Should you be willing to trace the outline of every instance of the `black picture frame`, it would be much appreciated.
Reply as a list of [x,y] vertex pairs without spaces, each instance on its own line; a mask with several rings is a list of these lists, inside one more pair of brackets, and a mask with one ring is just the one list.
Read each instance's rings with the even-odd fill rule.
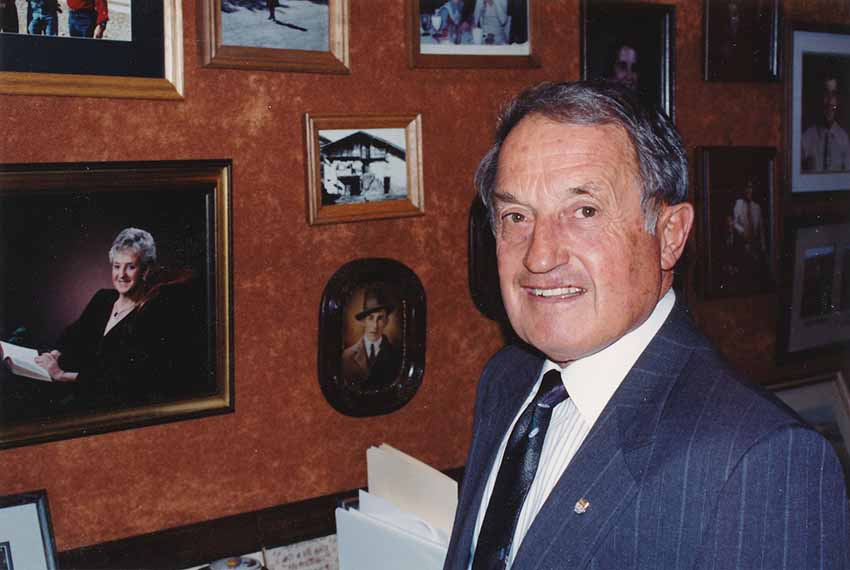
[[131,3],[132,41],[116,41],[60,36],[31,35],[24,33],[0,33],[0,94],[51,95],[162,99],[183,99],[183,58],[182,9],[180,0],[136,0]]
[[[319,309],[318,377],[321,389],[328,402],[340,413],[357,417],[387,414],[399,409],[412,399],[421,385],[425,367],[426,333],[426,296],[420,280],[412,270],[396,260],[385,258],[363,258],[351,261],[340,267],[328,281],[323,293]],[[382,342],[389,342],[389,350],[383,343],[375,363],[367,365],[362,340],[364,328],[360,324],[377,305],[388,310]],[[367,304],[367,298],[382,300]]]
[[19,570],[35,568],[57,569],[56,556],[56,548],[46,490],[37,490],[0,497],[0,536],[4,540],[0,544],[0,567],[4,570]]
[[[59,362],[70,371],[81,371],[76,382],[39,381],[14,374],[5,366],[0,367],[0,449],[224,413],[234,411],[230,213],[231,163],[227,160],[196,161],[30,164],[0,164],[0,340],[44,352],[61,347],[77,363]],[[132,312],[134,317],[114,326],[117,336],[102,335],[101,309],[109,313],[115,290],[107,254],[118,231],[131,226],[150,230],[157,247],[157,261],[145,275],[149,293]]]
[[785,219],[782,258],[782,274],[779,313],[781,317],[777,340],[776,360],[781,364],[824,359],[850,349],[850,216],[838,214],[809,216],[793,216]]
[[[730,147],[700,147],[697,151],[697,164],[700,196],[698,206],[701,211],[698,239],[704,253],[701,257],[701,290],[704,298],[743,297],[768,293],[775,289],[775,239],[776,149],[772,147]],[[746,201],[745,195],[748,184],[752,184],[752,203]]]
[[704,0],[704,77],[705,81],[740,82],[767,82],[780,80],[781,70],[781,50],[779,45],[782,13],[780,0],[769,0],[762,2],[754,2],[738,0]]
[[[636,89],[647,103],[655,105],[662,109],[671,119],[675,119],[675,24],[676,8],[671,5],[581,0],[581,79],[607,79],[616,81],[615,69],[621,49],[631,50],[629,58],[636,54],[637,76],[631,76],[637,83]],[[652,65],[646,65],[647,59]]]

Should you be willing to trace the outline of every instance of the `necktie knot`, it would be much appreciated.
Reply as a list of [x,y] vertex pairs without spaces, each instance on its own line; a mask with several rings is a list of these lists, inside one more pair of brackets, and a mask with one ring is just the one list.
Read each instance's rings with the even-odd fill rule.
[[547,407],[553,408],[567,399],[569,395],[563,383],[561,372],[557,370],[553,369],[545,374],[536,397],[537,401],[537,405]]

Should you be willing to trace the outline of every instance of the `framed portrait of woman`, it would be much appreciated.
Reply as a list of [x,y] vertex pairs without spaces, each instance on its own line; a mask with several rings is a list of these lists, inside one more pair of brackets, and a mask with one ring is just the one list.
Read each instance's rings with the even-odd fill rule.
[[233,411],[230,255],[230,163],[226,161],[173,161],[169,162],[0,165],[0,431],[0,448],[10,447]]

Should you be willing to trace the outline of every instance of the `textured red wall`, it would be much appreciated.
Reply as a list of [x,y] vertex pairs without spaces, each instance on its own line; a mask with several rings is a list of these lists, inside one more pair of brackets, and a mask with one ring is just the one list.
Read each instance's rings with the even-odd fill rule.
[[[232,158],[234,162],[233,221],[234,249],[236,414],[89,437],[0,452],[0,495],[44,487],[48,490],[58,548],[68,549],[365,485],[365,447],[386,441],[442,469],[462,465],[468,443],[474,387],[482,365],[500,343],[497,327],[478,315],[468,296],[466,276],[466,222],[473,169],[489,143],[498,106],[519,89],[541,81],[579,78],[579,0],[542,0],[543,26],[537,38],[543,67],[533,70],[409,70],[407,65],[403,0],[351,0],[351,76],[201,69],[197,55],[196,2],[184,0],[186,99],[182,103],[59,97],[0,97],[3,130],[0,162],[31,162]],[[424,384],[410,404],[392,415],[371,419],[341,417],[323,400],[316,377],[317,308],[325,282],[342,263],[359,256],[395,257],[417,272],[428,294],[428,355]],[[306,225],[303,113],[422,112],[426,217],[315,227]],[[676,50],[677,120],[692,153],[695,145],[781,145],[783,84],[708,84],[701,80],[703,0],[678,2]],[[699,318],[735,361],[752,372],[770,372],[776,296],[696,306]],[[850,7],[842,0],[798,0],[785,6],[788,18],[850,23]]]

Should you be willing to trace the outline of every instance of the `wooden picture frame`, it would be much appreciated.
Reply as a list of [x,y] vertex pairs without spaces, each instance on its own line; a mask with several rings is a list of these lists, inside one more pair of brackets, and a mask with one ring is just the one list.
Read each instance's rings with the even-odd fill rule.
[[697,149],[697,164],[700,195],[699,200],[700,217],[699,240],[704,254],[701,258],[702,268],[701,290],[705,299],[765,294],[775,287],[775,237],[776,149],[771,147],[730,147],[701,147]]
[[0,497],[0,567],[10,570],[24,569],[33,570],[57,570],[56,549],[46,490],[39,490]]
[[[229,27],[225,26],[227,17],[223,13],[223,0],[199,0],[198,22],[202,63],[205,67],[268,70],[275,71],[350,74],[349,45],[349,0],[327,0],[327,33],[313,34],[305,38],[281,36],[255,36],[241,40],[243,44],[228,44]],[[297,23],[278,20],[277,9],[295,9],[292,1],[271,9],[274,13],[273,20],[268,26],[276,24],[285,32],[308,33],[313,31]],[[244,30],[256,30],[270,19],[263,13],[252,17],[258,21],[249,23],[243,28],[234,29],[232,33],[234,39],[245,35]],[[304,2],[304,6],[298,6],[299,13],[316,21],[315,16],[303,10],[319,10],[322,6],[312,2]],[[325,19],[315,24],[321,33]],[[296,0],[300,4],[304,0]]]
[[[54,349],[61,353],[58,364],[66,373],[60,380],[28,378],[21,368],[0,365],[0,449],[224,413],[234,411],[230,210],[231,206],[231,163],[224,160],[119,163],[0,164],[0,282],[0,341],[44,353]],[[121,255],[135,256],[135,278],[109,265]],[[123,246],[113,239],[122,234],[145,246]],[[125,306],[117,306],[121,289],[126,290]],[[123,233],[129,227],[149,231],[147,239],[139,230]]]
[[182,9],[180,0],[162,0],[155,2],[136,0],[131,5],[133,27],[132,40],[126,42],[0,33],[0,51],[4,56],[0,62],[0,94],[19,95],[56,95],[117,98],[168,99],[178,100],[183,98],[184,88]]
[[[850,127],[850,26],[812,26],[796,24],[789,26],[786,43],[788,47],[787,64],[787,120],[785,132],[791,195],[850,190],[850,138],[847,131]],[[825,103],[827,95],[832,97],[829,106]],[[832,144],[826,144],[827,135]]]
[[[504,37],[495,38],[495,33],[485,34],[486,28],[472,21],[482,0],[467,0],[461,12],[461,23],[450,31],[443,21],[440,25],[447,28],[439,33],[430,33],[422,25],[431,26],[430,14],[437,12],[446,1],[432,0],[405,0],[408,54],[410,68],[535,68],[541,65],[536,50],[535,34],[540,30],[540,3],[544,0],[503,0],[497,18],[505,18],[505,24],[499,29],[493,29]],[[475,27],[482,31],[475,32]]]
[[730,82],[779,81],[781,71],[779,42],[781,26],[781,0],[757,3],[735,0],[704,0],[704,80]]
[[305,117],[305,138],[306,150],[308,222],[312,225],[425,215],[422,173],[421,114],[380,115],[307,115]]
[[[581,79],[608,79],[621,82],[635,89],[650,104],[660,107],[671,119],[675,119],[675,21],[676,7],[671,5],[581,0]],[[647,66],[647,59],[653,65]]]
[[[387,414],[399,409],[411,400],[421,385],[425,367],[426,331],[426,298],[421,282],[413,271],[399,261],[383,258],[364,258],[351,261],[340,267],[328,281],[321,300],[319,315],[318,377],[323,394],[332,407],[343,414],[357,417]],[[365,339],[380,343],[376,356],[371,355]]]
[[846,216],[817,216],[812,218],[794,217],[786,219],[782,261],[783,275],[780,303],[781,322],[777,342],[777,360],[781,363],[824,356],[850,347],[850,219]]

